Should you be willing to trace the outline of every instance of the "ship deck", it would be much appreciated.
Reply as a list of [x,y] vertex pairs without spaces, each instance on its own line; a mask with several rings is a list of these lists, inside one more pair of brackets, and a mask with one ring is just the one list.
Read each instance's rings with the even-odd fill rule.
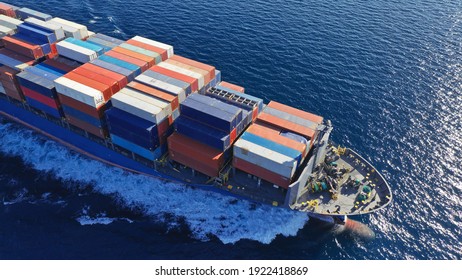
[[[321,214],[334,215],[357,215],[371,212],[383,208],[391,201],[392,195],[388,185],[380,173],[369,163],[355,152],[349,149],[344,149],[342,153],[335,158],[335,167],[326,165],[317,172],[313,174],[313,179],[305,187],[298,198],[293,208],[304,211],[310,211]],[[333,170],[338,174],[330,177],[336,178],[335,182],[329,182],[323,179],[323,174]],[[322,185],[320,182],[324,182],[324,189]],[[318,187],[313,186],[318,182]]]

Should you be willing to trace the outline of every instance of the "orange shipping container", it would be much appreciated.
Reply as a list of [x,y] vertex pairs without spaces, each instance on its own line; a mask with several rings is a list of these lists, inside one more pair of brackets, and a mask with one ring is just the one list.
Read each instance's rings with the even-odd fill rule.
[[177,109],[179,105],[178,97],[162,91],[137,82],[129,82],[128,86],[139,91],[157,98],[167,102],[171,104],[173,110]]
[[99,82],[111,87],[112,94],[114,94],[120,90],[120,86],[116,80],[87,69],[80,67],[79,67],[72,71],[72,72],[91,79],[95,81]]
[[[173,133],[168,139],[168,144],[170,152],[174,151],[180,154],[185,155],[189,158],[193,159],[214,171],[214,175],[210,175],[204,172],[202,172],[210,176],[216,176],[221,168],[224,164],[225,157],[223,152],[219,150],[206,145],[178,133]],[[186,165],[199,171],[198,166],[190,165]]]
[[86,69],[100,74],[107,77],[114,79],[119,82],[119,87],[122,88],[126,86],[128,82],[127,77],[118,73],[103,68],[90,63],[83,64],[80,68]]
[[97,82],[89,78],[80,75],[73,72],[69,72],[63,76],[69,79],[87,86],[102,92],[105,101],[108,101],[112,95],[112,92],[110,87],[106,85],[99,82]]
[[244,89],[245,90],[243,87],[230,83],[223,81],[219,83],[219,85],[232,90],[239,92],[244,93]]
[[263,112],[258,115],[257,120],[261,121],[268,124],[273,125],[286,130],[299,134],[306,137],[310,140],[314,138],[315,132],[314,130],[309,129],[305,127],[291,122],[271,115]]

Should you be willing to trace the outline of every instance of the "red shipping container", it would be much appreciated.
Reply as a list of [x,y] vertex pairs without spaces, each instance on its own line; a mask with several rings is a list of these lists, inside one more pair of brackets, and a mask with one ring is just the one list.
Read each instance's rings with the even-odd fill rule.
[[15,52],[31,58],[36,59],[40,58],[44,56],[44,54],[41,47],[40,46],[31,44],[17,39],[9,36],[6,36],[2,38],[5,48],[11,50]]
[[108,134],[106,130],[100,128],[71,116],[66,116],[67,119],[69,123],[86,131],[96,136],[104,139],[106,138]]
[[116,58],[135,65],[141,68],[142,72],[146,71],[149,67],[148,63],[144,61],[127,55],[122,53],[112,50],[107,52],[104,54],[112,57],[115,58]]
[[239,92],[244,93],[244,89],[245,90],[243,87],[230,83],[223,81],[219,83],[219,85],[232,90]]
[[16,18],[16,16],[15,12],[11,6],[7,4],[3,3],[0,3],[0,14],[2,14],[11,17]]
[[161,55],[162,61],[167,60],[168,58],[168,54],[167,50],[163,49],[141,42],[131,39],[126,42],[128,44],[142,48],[146,50],[152,51],[157,53]]
[[208,84],[215,76],[215,67],[196,61],[177,55],[173,55],[170,59],[201,69],[207,71],[208,73],[204,80],[204,84]]
[[105,101],[108,101],[112,95],[111,87],[108,86],[99,82],[97,82],[91,79],[77,74],[73,72],[70,72],[62,76],[82,84],[102,92]]
[[266,113],[262,112],[258,116],[257,120],[261,121],[265,123],[279,127],[284,129],[301,135],[307,137],[309,141],[310,140],[314,138],[315,132],[315,131],[305,127],[277,117],[270,115]]
[[237,134],[237,128],[234,128],[230,133],[230,143],[232,143],[236,140]]
[[195,159],[194,158],[176,151],[170,149],[169,151],[169,155],[170,159],[177,162],[189,167],[210,177],[217,177],[219,173],[219,172],[220,171],[215,168],[208,166],[202,162]]
[[252,111],[252,120],[255,121],[253,120],[257,119],[259,113],[258,111],[258,107],[254,107]]
[[291,182],[290,179],[284,177],[278,174],[272,172],[257,165],[255,165],[239,158],[233,157],[233,166],[238,169],[250,174],[254,175],[275,185],[282,187],[286,189],[288,188]]
[[179,104],[178,97],[162,91],[137,82],[131,82],[127,85],[131,88],[135,89],[139,91],[155,97],[159,99],[163,100],[171,104],[172,110],[172,111],[178,108]]
[[102,119],[104,116],[104,112],[106,107],[107,106],[103,105],[97,109],[94,108],[86,104],[69,97],[58,93],[58,98],[60,103],[67,106],[71,107],[84,113],[97,119]]
[[190,84],[191,86],[191,91],[194,92],[198,91],[198,79],[179,73],[159,66],[154,66],[149,69],[160,74],[171,77],[176,79]]
[[43,95],[25,87],[21,86],[21,89],[25,96],[27,96],[41,103],[50,107],[58,110],[58,106],[55,100],[54,99]]
[[[180,153],[194,159],[208,167],[218,172],[224,164],[224,153],[219,150],[206,145],[178,133],[174,133],[168,137],[168,143],[169,149]],[[194,169],[194,166],[189,166]]]
[[169,120],[168,117],[166,118],[158,124],[157,125],[158,133],[160,141],[160,144],[164,144],[166,139],[166,134],[170,126]]
[[110,87],[111,89],[112,94],[114,94],[120,90],[120,88],[118,82],[112,78],[110,78],[100,74],[81,67],[79,67],[72,71],[72,72],[88,78],[106,85]]
[[323,117],[307,112],[288,106],[271,100],[267,106],[286,113],[311,121],[318,124],[321,124],[323,120]]
[[86,69],[100,74],[107,77],[114,79],[119,83],[120,88],[122,88],[126,86],[128,82],[127,77],[118,73],[103,68],[90,63],[83,64],[80,68]]

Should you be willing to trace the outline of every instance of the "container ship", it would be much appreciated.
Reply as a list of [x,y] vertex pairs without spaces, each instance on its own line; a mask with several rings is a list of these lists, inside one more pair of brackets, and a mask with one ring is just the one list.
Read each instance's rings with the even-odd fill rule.
[[335,145],[329,140],[333,128],[331,122],[311,113],[273,101],[265,105],[262,99],[245,92],[245,88],[222,80],[221,72],[212,66],[175,54],[172,46],[139,36],[126,40],[88,31],[86,26],[37,11],[0,2],[0,113],[5,117],[43,134],[57,142],[96,160],[136,173],[220,193],[255,202],[305,212],[320,219],[344,221],[347,216],[374,212],[387,206],[393,200],[390,187],[379,171],[353,150]]

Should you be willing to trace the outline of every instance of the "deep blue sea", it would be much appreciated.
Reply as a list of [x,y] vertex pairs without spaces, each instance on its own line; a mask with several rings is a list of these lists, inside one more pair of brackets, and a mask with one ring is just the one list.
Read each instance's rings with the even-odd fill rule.
[[323,116],[334,123],[333,141],[356,150],[375,165],[389,181],[393,189],[394,203],[376,214],[354,217],[377,233],[375,240],[363,241],[351,234],[337,233],[327,226],[311,221],[305,215],[265,206],[254,207],[250,203],[215,194],[164,183],[138,175],[132,175],[84,157],[18,125],[2,119],[0,125],[0,259],[462,259],[462,62],[462,2],[445,0],[400,1],[330,0],[213,1],[197,0],[144,1],[136,0],[5,0],[18,6],[24,6],[87,25],[90,30],[125,39],[140,35],[173,45],[176,53],[216,66],[222,73],[224,80],[244,86],[247,93],[269,100],[276,100]]

